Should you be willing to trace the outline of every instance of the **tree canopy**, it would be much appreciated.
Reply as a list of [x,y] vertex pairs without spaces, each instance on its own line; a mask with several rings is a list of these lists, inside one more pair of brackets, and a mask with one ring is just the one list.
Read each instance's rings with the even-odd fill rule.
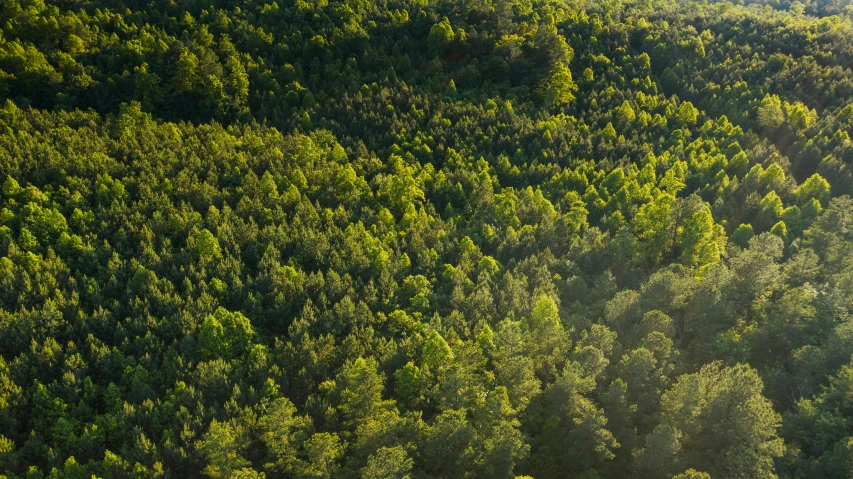
[[849,0],[569,1],[326,0],[5,0],[0,9],[0,479],[181,478],[662,478],[845,478],[853,476],[853,10]]

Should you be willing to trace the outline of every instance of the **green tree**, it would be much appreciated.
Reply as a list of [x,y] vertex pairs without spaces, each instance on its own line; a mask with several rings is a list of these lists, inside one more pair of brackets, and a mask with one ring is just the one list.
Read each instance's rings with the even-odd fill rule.
[[419,449],[423,462],[423,468],[427,473],[440,477],[458,477],[473,469],[474,451],[471,443],[475,438],[475,431],[467,419],[465,411],[459,410],[448,410],[440,413],[425,429]]
[[777,95],[773,95],[767,94],[762,100],[758,109],[757,116],[758,123],[760,126],[769,130],[774,130],[783,124],[785,120],[785,113],[782,107],[782,103],[780,99]]
[[684,125],[691,126],[695,124],[697,120],[698,114],[698,110],[694,107],[692,103],[688,101],[683,101],[679,106],[677,116],[677,120]]
[[708,473],[696,471],[695,469],[689,469],[682,473],[676,475],[671,479],[711,479],[711,477]]
[[546,295],[540,295],[535,304],[529,316],[521,322],[526,334],[526,353],[534,362],[539,379],[550,379],[557,375],[557,368],[562,366],[565,352],[569,349],[570,343],[559,315],[559,310],[554,299]]
[[405,404],[409,404],[418,400],[422,392],[423,382],[420,369],[414,363],[410,361],[402,368],[396,371],[394,375],[394,392],[396,398]]
[[444,53],[449,46],[453,43],[455,35],[454,36],[454,31],[448,19],[445,17],[443,20],[433,25],[430,29],[428,39],[428,46],[429,50],[432,55],[438,55]]
[[550,73],[545,82],[544,89],[544,95],[545,103],[549,105],[558,107],[567,105],[574,101],[575,97],[573,93],[577,90],[577,86],[573,80],[571,70],[565,65],[559,62]]
[[475,467],[479,470],[482,477],[513,477],[513,472],[517,464],[527,458],[530,447],[525,442],[524,437],[519,429],[520,423],[516,417],[516,411],[511,407],[506,387],[499,386],[489,393],[482,408],[475,412],[475,428],[478,434],[478,443],[481,449],[480,455],[475,461]]
[[[755,370],[745,365],[724,368],[720,363],[713,363],[703,367],[699,372],[680,376],[672,388],[664,394],[661,403],[661,425],[657,428],[669,428],[668,436],[674,438],[675,457],[670,453],[670,458],[689,467],[708,472],[713,477],[774,477],[774,459],[782,455],[783,445],[777,433],[781,417],[773,409],[771,404],[762,394],[763,383]],[[655,435],[662,434],[656,428]]]
[[430,370],[435,371],[448,364],[453,358],[453,353],[450,347],[445,340],[437,331],[433,330],[426,339],[423,345],[421,355],[420,361],[423,367],[429,368]]
[[220,306],[214,314],[207,317],[199,330],[199,351],[204,359],[223,358],[228,359],[241,356],[249,352],[255,334],[250,321],[241,312],[230,312]]
[[731,237],[732,243],[743,248],[749,247],[748,246],[749,241],[755,234],[751,224],[740,224],[733,233]]
[[338,408],[347,425],[354,427],[369,417],[378,414],[383,410],[392,406],[392,402],[382,400],[381,394],[384,388],[384,378],[377,373],[377,365],[374,359],[359,358],[344,365],[343,370],[335,377],[335,387],[340,403]]
[[194,234],[192,240],[194,244],[195,252],[202,263],[204,264],[221,255],[219,242],[213,234],[208,229],[202,229]]
[[291,470],[297,462],[297,455],[300,445],[304,441],[311,420],[306,417],[295,416],[298,410],[288,398],[276,398],[267,408],[265,414],[260,417],[258,422],[262,441],[269,450],[269,462],[264,466],[268,471],[286,472]]
[[770,233],[784,240],[788,240],[788,231],[785,222],[779,221],[770,229]]
[[175,72],[174,83],[175,90],[180,93],[187,93],[195,90],[200,81],[198,76],[199,62],[198,57],[192,52],[184,50],[178,59]]
[[812,199],[815,199],[820,202],[821,206],[826,207],[830,198],[830,186],[826,179],[816,173],[804,181],[797,189],[795,193],[798,203],[803,204]]
[[216,479],[228,479],[235,476],[239,471],[251,465],[241,453],[248,444],[246,438],[241,429],[225,422],[219,422],[214,419],[210,424],[210,428],[196,447],[204,458],[207,464],[203,472],[209,477]]
[[22,190],[19,183],[11,176],[7,175],[6,179],[3,184],[3,194],[8,198],[15,198]]
[[636,119],[636,115],[633,109],[630,105],[626,99],[617,109],[615,113],[615,117],[617,122],[622,126],[627,126]]
[[246,108],[248,103],[250,83],[249,82],[249,77],[244,66],[236,56],[230,56],[226,62],[227,77],[226,78],[226,90],[229,96],[230,107],[236,113],[240,113]]
[[413,467],[413,460],[409,458],[404,448],[400,446],[395,446],[390,448],[386,447],[380,448],[375,454],[371,455],[366,466],[360,470],[361,479],[408,479],[412,477],[410,473]]
[[557,380],[527,407],[526,415],[533,439],[531,450],[530,466],[534,477],[543,478],[563,477],[567,474],[593,474],[614,458],[614,450],[619,446],[606,426],[607,420],[604,414],[587,396],[594,387],[594,381],[581,376],[579,365],[569,364]]
[[709,208],[707,204],[702,204],[697,211],[683,219],[683,226],[679,228],[680,232],[680,237],[678,245],[679,261],[688,266],[699,268],[718,263],[726,243],[726,237],[723,227],[715,223]]
[[300,479],[331,479],[340,468],[339,462],[346,452],[346,443],[341,441],[336,433],[319,432],[312,435],[303,445],[304,450],[303,458],[298,461],[294,468],[293,477]]

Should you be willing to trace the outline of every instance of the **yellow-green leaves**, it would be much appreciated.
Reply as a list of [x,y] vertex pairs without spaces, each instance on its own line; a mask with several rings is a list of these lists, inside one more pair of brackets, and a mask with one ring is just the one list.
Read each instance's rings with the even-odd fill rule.
[[193,246],[198,257],[201,263],[204,264],[220,256],[220,247],[217,239],[208,229],[202,229],[202,230],[194,232],[189,241]]
[[574,92],[577,91],[577,86],[573,80],[571,72],[567,66],[561,63],[557,63],[551,72],[545,82],[544,89],[544,96],[546,104],[556,107],[564,106],[575,100]]
[[207,316],[200,328],[198,338],[199,351],[205,360],[218,358],[229,359],[242,356],[249,351],[255,334],[249,319],[239,312],[231,312],[221,307],[212,315]]
[[421,365],[434,371],[439,369],[450,361],[453,357],[453,353],[450,347],[442,336],[438,332],[432,330],[423,345],[421,356]]

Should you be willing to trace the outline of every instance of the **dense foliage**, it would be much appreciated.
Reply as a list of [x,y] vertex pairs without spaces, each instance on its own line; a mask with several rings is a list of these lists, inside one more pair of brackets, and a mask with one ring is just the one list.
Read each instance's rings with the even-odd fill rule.
[[853,478],[853,113],[853,7],[848,0],[701,2],[654,0],[381,0],[4,0],[0,13],[0,477],[13,478],[564,478]]

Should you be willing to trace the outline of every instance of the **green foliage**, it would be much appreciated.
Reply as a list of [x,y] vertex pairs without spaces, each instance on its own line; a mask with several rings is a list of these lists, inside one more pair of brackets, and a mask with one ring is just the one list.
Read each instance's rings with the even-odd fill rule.
[[294,469],[293,477],[301,479],[331,479],[340,468],[339,461],[344,455],[346,443],[345,445],[335,433],[322,432],[313,434],[304,444],[305,458],[298,461]]
[[618,123],[626,126],[635,120],[636,116],[634,111],[626,99],[616,110],[616,118]]
[[453,42],[455,36],[453,28],[447,18],[444,18],[443,20],[433,25],[430,29],[428,39],[428,45],[430,52],[434,55],[443,54]]
[[750,224],[740,224],[731,235],[731,242],[736,245],[742,248],[746,248],[748,245],[751,238],[755,236],[754,230]]
[[662,422],[655,431],[671,428],[666,434],[674,441],[669,447],[675,447],[676,456],[668,452],[658,467],[663,468],[685,466],[707,471],[713,477],[772,477],[773,459],[782,455],[783,441],[776,436],[781,417],[773,409],[771,403],[762,396],[762,382],[755,370],[747,366],[722,367],[718,362],[703,367],[699,372],[680,376],[671,390],[664,394],[661,403]]
[[695,124],[697,120],[698,115],[698,111],[689,100],[681,103],[678,109],[677,118],[679,122],[685,125],[691,126]]
[[368,418],[376,415],[391,404],[382,400],[381,394],[384,387],[384,378],[377,373],[375,360],[359,358],[346,364],[336,378],[334,395],[340,399],[338,409],[346,424],[354,426],[362,423]]
[[392,448],[384,447],[379,449],[375,454],[370,456],[367,464],[360,472],[362,479],[409,479],[413,464],[413,460],[407,456],[405,449],[399,445]]
[[228,2],[7,0],[0,8],[0,444],[0,473],[10,478],[357,478],[564,478],[851,477],[853,456],[850,359],[853,355],[853,168],[853,16],[844,1],[585,2]]
[[422,366],[432,370],[436,370],[447,364],[453,357],[453,353],[450,347],[442,336],[438,332],[433,330],[426,339],[423,345],[420,360]]
[[422,385],[422,378],[420,369],[412,362],[408,362],[404,367],[395,372],[394,379],[395,379],[394,386],[395,397],[405,402],[412,402],[420,397]]
[[290,400],[283,397],[278,397],[268,406],[264,415],[260,417],[258,423],[261,433],[261,440],[270,452],[270,462],[265,464],[264,468],[270,471],[284,472],[291,471],[297,463],[297,455],[300,446],[304,439],[311,422],[309,418],[296,416],[296,408]]
[[678,258],[681,263],[691,267],[702,268],[719,262],[722,253],[726,242],[726,238],[723,227],[715,223],[707,204],[703,204],[698,210],[688,217],[683,219],[683,226],[679,227],[680,233],[680,240],[678,246],[679,254]]
[[4,195],[8,198],[16,198],[19,193],[21,192],[21,188],[19,184],[15,179],[8,175],[5,181],[4,181],[2,190]]
[[220,247],[218,241],[210,231],[206,229],[203,229],[197,233],[192,240],[195,245],[195,250],[198,257],[202,263],[206,263],[220,255]]
[[770,233],[781,238],[786,241],[788,234],[787,227],[784,221],[779,221],[770,229]]
[[776,95],[771,95],[767,94],[762,100],[757,114],[759,126],[769,129],[775,129],[782,125],[785,120],[784,112],[780,98]]
[[617,135],[616,131],[613,126],[612,123],[608,123],[602,131],[602,137],[611,141],[616,139]]
[[241,455],[241,451],[245,448],[246,444],[241,430],[223,422],[219,422],[214,419],[211,423],[209,430],[196,447],[207,463],[203,473],[213,479],[222,479],[235,477],[238,473],[249,466],[250,462]]
[[830,187],[829,182],[818,174],[814,174],[803,182],[797,189],[795,193],[800,204],[805,203],[812,199],[816,200],[824,207],[827,205],[830,197]]
[[695,469],[689,469],[682,473],[676,475],[671,479],[711,479],[711,477],[708,473],[696,471]]
[[229,312],[220,306],[213,315],[209,315],[201,325],[198,336],[199,351],[204,359],[222,358],[227,359],[241,356],[247,353],[251,347],[254,332],[250,321],[239,312]]
[[571,72],[566,65],[560,63],[555,66],[546,81],[544,91],[545,103],[549,105],[558,107],[570,104],[575,100],[575,95],[572,93],[578,89],[577,85],[574,83]]

